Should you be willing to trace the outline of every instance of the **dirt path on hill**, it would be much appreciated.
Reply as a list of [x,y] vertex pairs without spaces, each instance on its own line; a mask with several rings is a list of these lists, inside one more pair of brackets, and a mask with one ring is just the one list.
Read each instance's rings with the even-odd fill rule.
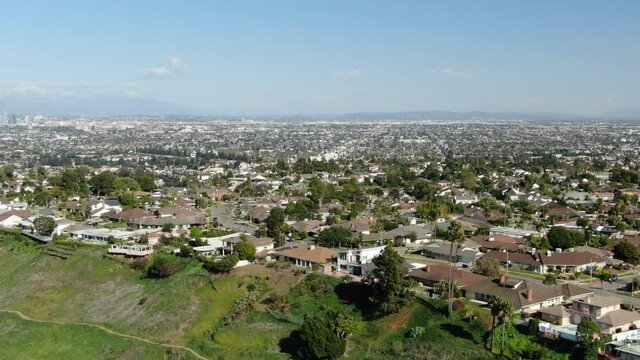
[[33,322],[54,324],[61,325],[78,325],[94,327],[113,335],[132,339],[154,345],[183,350],[189,352],[197,358],[203,360],[208,360],[207,358],[201,355],[194,350],[190,348],[182,346],[156,342],[151,340],[131,335],[120,333],[112,330],[100,325],[80,322],[69,322],[49,320],[42,320],[30,318],[19,311],[0,309],[0,313],[9,313],[17,315],[24,320]]

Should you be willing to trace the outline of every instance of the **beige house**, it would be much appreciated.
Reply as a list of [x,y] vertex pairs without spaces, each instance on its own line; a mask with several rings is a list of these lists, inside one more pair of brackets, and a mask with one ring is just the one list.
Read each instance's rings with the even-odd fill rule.
[[309,246],[304,246],[281,250],[276,253],[278,260],[291,262],[299,267],[310,268],[315,265],[323,267],[326,273],[331,271],[331,264],[332,259],[336,258],[337,254],[335,251],[329,248],[313,245]]
[[622,301],[615,297],[594,294],[573,301],[571,305],[567,310],[571,315],[569,321],[573,324],[579,324],[583,318],[588,318],[595,322],[602,330],[603,334],[613,334],[617,332],[632,330],[640,326],[640,313],[621,309]]

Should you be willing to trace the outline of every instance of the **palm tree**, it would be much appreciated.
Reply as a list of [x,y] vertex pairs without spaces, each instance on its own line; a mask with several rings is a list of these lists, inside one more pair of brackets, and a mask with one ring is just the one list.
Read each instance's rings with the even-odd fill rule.
[[596,276],[601,282],[601,289],[603,288],[603,284],[605,281],[611,283],[613,280],[613,276],[609,271],[605,271],[603,268],[601,271],[596,274]]
[[546,273],[544,280],[543,279],[543,284],[548,286],[557,285],[558,282],[557,279],[556,275],[552,273],[548,273],[547,275]]
[[513,313],[513,307],[511,303],[507,301],[503,301],[501,304],[501,313],[502,329],[501,350],[500,352],[501,356],[503,355],[506,330],[506,325],[507,323],[510,319]]
[[450,261],[449,284],[448,309],[448,313],[450,316],[452,312],[453,296],[452,298],[453,290],[453,276],[455,272],[455,264],[453,261],[453,251],[454,247],[456,248],[455,255],[456,260],[459,246],[464,242],[465,238],[464,231],[461,224],[457,220],[452,220],[447,230],[446,236],[447,240],[451,243],[450,250]]
[[489,301],[490,308],[492,317],[492,324],[490,332],[490,346],[489,350],[492,351],[494,344],[494,337],[496,325],[496,319],[501,315],[502,303],[505,301],[501,297],[497,296],[492,296]]

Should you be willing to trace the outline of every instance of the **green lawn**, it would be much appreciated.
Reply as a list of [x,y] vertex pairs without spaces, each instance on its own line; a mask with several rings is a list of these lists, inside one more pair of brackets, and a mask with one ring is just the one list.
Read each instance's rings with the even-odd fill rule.
[[82,325],[64,325],[41,323],[24,320],[17,315],[6,313],[0,313],[0,347],[2,353],[1,358],[20,360],[25,359],[33,360],[40,359],[158,359],[168,358],[195,359],[195,356],[188,352],[180,349],[172,349],[158,345],[149,344],[138,340],[126,338],[110,334],[100,329]]
[[509,269],[509,274],[513,274],[525,276],[537,279],[544,280],[545,276],[541,274],[533,272],[521,270],[513,269]]

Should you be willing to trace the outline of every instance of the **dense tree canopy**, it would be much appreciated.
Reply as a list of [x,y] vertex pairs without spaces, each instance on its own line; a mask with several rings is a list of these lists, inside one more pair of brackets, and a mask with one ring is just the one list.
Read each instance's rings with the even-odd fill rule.
[[255,257],[256,249],[255,245],[245,240],[235,244],[234,247],[234,254],[237,255],[240,260],[244,260],[253,261]]
[[640,263],[640,249],[635,245],[626,240],[623,240],[614,246],[613,251],[616,258],[624,261],[631,264],[636,265]]
[[552,248],[560,248],[565,249],[584,244],[584,234],[581,232],[573,231],[564,227],[556,226],[551,228],[547,234],[547,236],[549,243]]
[[319,233],[317,241],[318,245],[329,247],[335,247],[348,246],[353,244],[354,240],[349,230],[343,227],[339,226],[333,226],[323,230]]
[[372,300],[380,314],[391,314],[399,311],[411,300],[411,294],[409,290],[410,281],[406,279],[407,269],[404,265],[404,260],[392,246],[388,246],[383,253],[374,259],[373,262],[376,266],[373,272],[373,275],[377,281],[373,283],[373,291]]
[[34,219],[33,224],[36,232],[42,235],[49,236],[52,234],[56,227],[56,224],[54,219],[50,217],[46,216],[41,216]]
[[337,359],[344,354],[346,347],[346,338],[340,337],[338,318],[330,312],[329,313],[311,314],[307,315],[299,332],[300,342],[300,346],[298,349],[298,355],[300,359],[321,360],[328,360]]

